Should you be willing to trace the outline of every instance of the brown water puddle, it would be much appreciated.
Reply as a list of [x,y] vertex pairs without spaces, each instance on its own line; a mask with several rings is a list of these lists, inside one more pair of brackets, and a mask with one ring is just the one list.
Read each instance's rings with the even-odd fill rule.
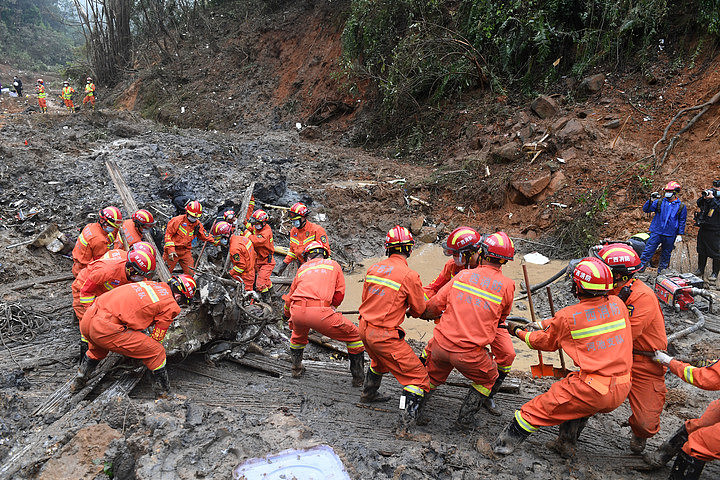
[[[415,249],[408,261],[409,266],[418,272],[424,285],[433,281],[440,272],[449,257],[445,256],[441,247],[435,244],[424,244]],[[369,267],[383,258],[370,258],[363,261],[363,268],[359,268],[355,273],[346,276],[346,296],[339,310],[357,310],[361,302],[362,286],[365,273]],[[414,318],[406,318],[402,326],[408,337],[426,343],[432,338],[434,323]],[[566,265],[568,261],[558,260],[552,260],[546,265],[528,264],[528,273],[531,284],[536,284],[550,277]],[[530,365],[538,363],[537,352],[528,348],[523,342],[515,338],[513,339],[517,356],[513,366],[515,370],[529,371]],[[520,282],[524,279],[519,255],[516,260],[507,264],[503,268],[503,273],[516,281],[516,292],[520,290]],[[555,367],[560,367],[560,362],[557,353],[543,353],[544,363],[554,363]],[[521,311],[514,308],[512,314],[529,318],[529,311]],[[347,315],[351,320],[357,324],[357,315]],[[572,361],[566,356],[568,367],[572,367]],[[527,305],[526,299],[520,302]]]

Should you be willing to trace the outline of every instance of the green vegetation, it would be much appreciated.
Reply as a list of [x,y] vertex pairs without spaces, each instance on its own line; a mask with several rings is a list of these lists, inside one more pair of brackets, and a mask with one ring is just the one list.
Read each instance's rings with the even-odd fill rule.
[[81,35],[77,27],[70,24],[70,18],[74,16],[74,8],[69,0],[3,0],[0,4],[0,60],[23,69],[43,70],[63,65],[74,59],[77,47],[80,43]]

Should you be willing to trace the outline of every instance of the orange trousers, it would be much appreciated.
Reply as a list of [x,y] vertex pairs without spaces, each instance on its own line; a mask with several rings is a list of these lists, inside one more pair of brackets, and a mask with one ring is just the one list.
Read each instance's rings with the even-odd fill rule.
[[238,274],[231,269],[230,273],[233,278],[238,281],[242,280],[244,284],[245,291],[253,291],[253,286],[255,279],[255,274],[254,270],[245,270],[242,274]]
[[89,102],[90,102],[93,107],[95,106],[95,99],[94,95],[86,95],[83,100],[83,105],[84,105]]
[[416,393],[417,388],[425,393],[430,390],[430,380],[426,369],[408,343],[404,341],[405,332],[398,328],[394,329],[378,328],[368,324],[361,318],[359,330],[360,337],[371,360],[370,368],[377,374],[391,373],[405,389]]
[[646,356],[635,354],[633,360],[631,386],[628,398],[632,414],[628,421],[635,436],[641,438],[650,438],[658,432],[660,427],[660,417],[663,410],[667,390],[664,377],[666,368]]
[[505,373],[509,373],[512,365],[516,356],[516,353],[509,332],[504,328],[498,327],[496,337],[490,345],[491,353],[497,365],[497,369]]
[[140,359],[150,371],[154,371],[164,366],[166,362],[166,353],[164,347],[157,341],[140,331],[128,329],[127,326],[114,322],[112,318],[98,315],[84,317],[80,325],[81,334],[88,342],[88,357],[95,360],[100,360],[106,357],[109,350],[133,358]]
[[192,250],[189,248],[179,248],[175,247],[175,253],[179,256],[174,260],[170,260],[167,251],[163,253],[163,258],[166,263],[171,274],[179,261],[184,273],[194,277],[195,273],[193,269],[194,265],[194,260],[192,256]]
[[461,352],[449,352],[442,347],[432,338],[425,349],[427,355],[426,366],[432,389],[445,383],[450,372],[455,368],[467,378],[473,382],[472,386],[481,393],[488,396],[498,376],[498,370],[486,348],[478,348]]
[[39,107],[43,108],[43,109],[47,108],[46,98],[39,98],[38,101]]
[[609,386],[608,393],[602,394],[582,380],[579,372],[574,372],[566,377],[552,384],[549,390],[526,403],[520,408],[520,415],[524,421],[528,423],[533,431],[538,427],[557,425],[566,421],[590,416],[599,413],[606,413],[614,410],[625,400],[630,389],[630,381]]
[[260,292],[266,292],[272,287],[272,283],[270,277],[275,266],[275,262],[265,264],[257,264],[256,262],[255,269],[256,276],[255,283],[255,289]]
[[87,267],[87,264],[83,264],[74,259],[73,258],[73,262],[72,273],[75,278],[77,278],[77,276],[83,269]]
[[74,110],[74,105],[72,100],[70,99],[65,99],[64,102],[65,105],[68,109],[73,110]]
[[72,292],[73,300],[72,306],[78,321],[81,321],[85,312],[89,309],[92,303],[80,303],[80,288],[75,286],[75,282],[71,287]]
[[308,342],[308,332],[312,329],[330,338],[346,343],[348,352],[353,354],[365,351],[364,347],[359,335],[358,328],[348,319],[341,314],[328,307],[313,306],[308,307],[293,302],[290,309],[290,320],[289,325],[292,330],[291,340],[291,349],[304,349]]
[[697,459],[704,461],[708,461],[720,459],[720,399],[712,401],[701,417],[697,419],[693,419],[686,421],[685,425],[689,435],[688,441],[684,445],[682,449],[687,454]]

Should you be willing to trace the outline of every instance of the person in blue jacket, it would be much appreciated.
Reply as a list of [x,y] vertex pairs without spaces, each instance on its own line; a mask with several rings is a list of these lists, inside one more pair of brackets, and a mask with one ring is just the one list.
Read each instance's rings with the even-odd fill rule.
[[671,181],[664,187],[664,198],[658,198],[659,194],[654,194],[643,206],[643,212],[647,213],[654,212],[655,214],[650,225],[650,235],[641,256],[641,272],[648,265],[658,246],[662,244],[662,249],[658,269],[658,274],[669,266],[670,259],[674,244],[680,242],[685,231],[687,208],[678,198],[681,187],[677,181]]

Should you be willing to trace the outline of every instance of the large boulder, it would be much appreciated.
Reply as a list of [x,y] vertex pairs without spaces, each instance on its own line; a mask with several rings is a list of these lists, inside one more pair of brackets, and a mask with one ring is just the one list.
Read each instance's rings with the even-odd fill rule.
[[512,186],[518,191],[528,198],[534,197],[543,191],[549,184],[551,179],[551,175],[549,171],[542,171],[537,176],[524,180],[516,180],[512,182]]
[[551,117],[557,114],[559,108],[557,102],[553,98],[546,95],[539,95],[531,104],[531,108],[539,117],[543,119]]
[[579,86],[580,91],[587,94],[593,94],[601,91],[603,87],[605,79],[605,74],[596,74],[583,79]]

